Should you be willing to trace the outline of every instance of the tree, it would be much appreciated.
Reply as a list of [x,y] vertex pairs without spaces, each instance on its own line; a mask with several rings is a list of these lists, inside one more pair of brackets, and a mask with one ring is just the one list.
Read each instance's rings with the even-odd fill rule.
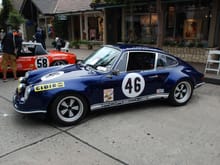
[[19,29],[19,27],[23,22],[24,24],[25,20],[16,10],[12,10],[9,14],[9,15],[8,19],[7,24],[11,26],[15,29]]
[[3,7],[0,13],[0,28],[2,28],[6,30],[5,28],[7,27],[7,22],[9,15],[10,11],[14,10],[13,9],[13,7],[10,1],[11,0],[2,0],[2,5]]
[[11,26],[16,29],[18,29],[21,24],[24,23],[25,19],[18,13],[19,12],[15,10],[12,5],[10,0],[3,0],[2,3],[3,8],[0,13],[0,28],[2,28],[6,30],[7,25],[8,26]]

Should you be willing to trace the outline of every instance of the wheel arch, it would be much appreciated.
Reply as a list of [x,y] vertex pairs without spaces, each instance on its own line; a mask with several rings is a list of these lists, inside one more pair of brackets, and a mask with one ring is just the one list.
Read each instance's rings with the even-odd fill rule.
[[[178,106],[185,105],[190,99],[193,94],[194,88],[193,82],[192,79],[191,79],[188,77],[184,77],[179,79],[172,85],[172,87],[169,92],[169,96],[168,99],[172,105]],[[191,87],[191,93],[189,97],[186,102],[182,103],[180,103],[174,102],[174,98],[172,98],[173,93],[176,87],[179,83],[184,82],[184,81],[189,83],[189,84]]]
[[77,91],[74,91],[69,90],[65,91],[62,91],[55,94],[51,99],[49,103],[47,109],[47,111],[48,113],[53,103],[58,96],[63,95],[67,95],[68,94],[73,95],[77,95],[83,98],[85,101],[87,105],[88,109],[89,112],[90,110],[90,106],[89,99],[83,94]]
[[65,63],[66,64],[68,64],[68,61],[64,59],[62,60],[55,60],[50,63],[50,66],[54,66],[54,62],[55,64],[56,62],[61,61]]

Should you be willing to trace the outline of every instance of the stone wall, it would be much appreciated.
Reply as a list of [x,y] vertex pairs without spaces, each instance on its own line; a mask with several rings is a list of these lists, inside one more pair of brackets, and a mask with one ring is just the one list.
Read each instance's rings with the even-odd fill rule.
[[202,63],[206,63],[207,60],[208,52],[210,49],[206,48],[198,48],[190,47],[192,48],[186,47],[176,47],[164,46],[162,49],[167,52],[184,60],[188,62],[195,62]]

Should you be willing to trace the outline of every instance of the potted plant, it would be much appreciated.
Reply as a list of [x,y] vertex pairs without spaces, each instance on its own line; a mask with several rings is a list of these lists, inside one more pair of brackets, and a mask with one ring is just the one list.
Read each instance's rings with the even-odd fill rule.
[[93,47],[93,46],[92,42],[91,42],[87,40],[81,40],[80,43],[80,45],[85,45],[88,49],[92,49]]
[[77,40],[73,40],[75,41],[71,41],[70,45],[72,45],[70,46],[76,48],[74,49],[79,49],[80,47],[80,42]]

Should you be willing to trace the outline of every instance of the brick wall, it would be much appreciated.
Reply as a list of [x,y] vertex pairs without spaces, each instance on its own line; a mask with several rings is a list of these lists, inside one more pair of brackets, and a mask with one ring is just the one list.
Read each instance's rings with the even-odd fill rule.
[[164,46],[163,49],[165,51],[186,61],[189,62],[195,62],[202,63],[206,63],[207,58],[208,54],[208,51],[211,49],[205,48],[197,48],[191,47],[193,48],[185,47],[176,47]]

